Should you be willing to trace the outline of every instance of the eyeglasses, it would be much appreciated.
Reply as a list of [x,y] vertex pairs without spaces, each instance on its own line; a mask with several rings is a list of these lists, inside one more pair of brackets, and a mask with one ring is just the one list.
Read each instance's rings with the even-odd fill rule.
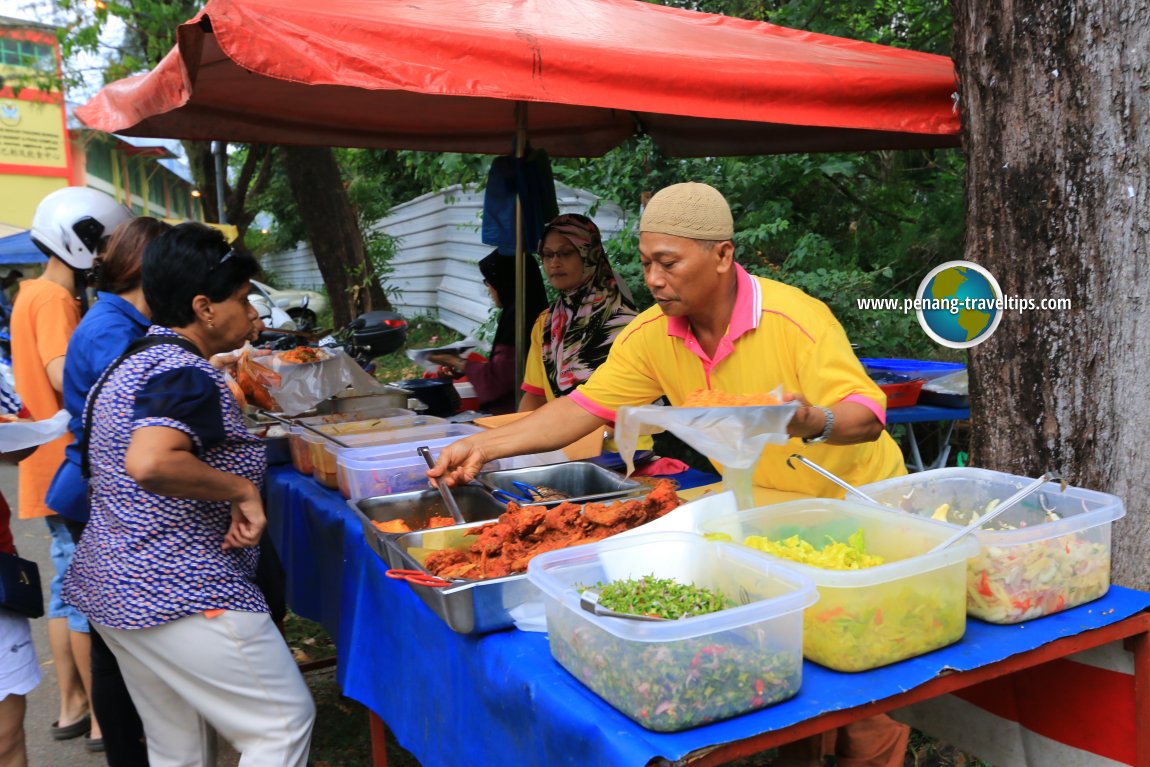
[[236,255],[234,247],[223,254],[217,264],[208,270],[209,273],[213,272],[223,266],[225,263]]
[[565,249],[558,251],[548,251],[544,250],[539,253],[540,260],[545,262],[550,259],[568,259],[581,256],[580,251],[573,249]]

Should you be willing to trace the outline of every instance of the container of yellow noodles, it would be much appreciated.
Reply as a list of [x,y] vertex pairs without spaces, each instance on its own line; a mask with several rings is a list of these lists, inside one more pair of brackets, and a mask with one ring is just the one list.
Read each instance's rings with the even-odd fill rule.
[[966,560],[978,553],[978,544],[969,537],[937,553],[926,553],[953,532],[944,525],[910,515],[897,515],[865,505],[829,499],[808,499],[761,507],[714,519],[700,531],[711,537],[735,541],[780,561],[815,581],[820,599],[804,613],[804,655],[808,659],[838,671],[863,671],[913,657],[954,643],[964,635],[966,620]]

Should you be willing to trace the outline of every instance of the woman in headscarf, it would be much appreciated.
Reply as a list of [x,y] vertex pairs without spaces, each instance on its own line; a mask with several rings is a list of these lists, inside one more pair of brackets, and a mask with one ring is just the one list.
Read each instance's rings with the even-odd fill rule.
[[606,358],[616,336],[637,314],[631,294],[626,284],[610,265],[603,247],[598,227],[590,218],[577,214],[564,214],[551,221],[544,230],[539,252],[544,271],[559,298],[537,320],[532,331],[530,352],[527,359],[520,410],[533,410],[555,398],[568,394],[585,381]]
[[[500,255],[497,249],[480,261],[478,266],[495,307],[501,311],[492,344],[490,357],[486,360],[475,354],[466,359],[454,354],[441,353],[431,355],[429,359],[441,365],[454,377],[466,376],[475,389],[480,409],[497,415],[514,412],[516,310],[515,299],[515,257]],[[538,267],[532,259],[525,262],[525,311],[521,316],[526,336],[536,319],[547,307],[546,293]]]

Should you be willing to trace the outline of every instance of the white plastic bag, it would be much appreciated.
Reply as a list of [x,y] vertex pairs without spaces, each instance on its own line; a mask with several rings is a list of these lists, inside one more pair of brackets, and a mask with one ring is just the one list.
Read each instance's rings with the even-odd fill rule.
[[616,415],[615,441],[626,464],[629,476],[634,470],[633,458],[639,436],[668,430],[710,459],[722,466],[725,488],[734,492],[740,509],[753,508],[752,481],[755,466],[765,446],[769,444],[785,444],[788,439],[786,428],[798,407],[798,401],[780,405],[691,408],[670,407],[653,405],[638,407],[620,407]]
[[11,452],[45,444],[67,433],[70,416],[66,410],[60,410],[51,418],[38,421],[20,421],[0,423],[0,452]]
[[380,391],[383,387],[342,350],[318,348],[321,357],[318,361],[301,363],[285,361],[283,352],[258,357],[248,354],[251,346],[244,346],[237,364],[237,378],[243,391],[249,392],[243,377],[248,377],[264,387],[273,400],[275,407],[264,407],[290,416],[308,411],[321,402],[349,387],[364,394]]

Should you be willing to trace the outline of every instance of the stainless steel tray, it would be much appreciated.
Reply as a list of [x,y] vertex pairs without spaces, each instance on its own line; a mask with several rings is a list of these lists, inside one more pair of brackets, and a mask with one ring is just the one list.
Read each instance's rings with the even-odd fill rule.
[[584,503],[616,498],[649,491],[647,486],[590,462],[578,461],[519,469],[500,470],[481,473],[477,478],[480,483],[492,490],[502,490],[513,495],[522,495],[512,483],[519,482],[538,487],[543,486],[555,489],[569,497],[550,501],[533,502],[532,505],[553,506],[568,500],[579,503]]
[[[481,634],[512,627],[511,610],[527,602],[542,601],[542,595],[524,573],[482,580],[456,580],[452,586],[435,588],[409,583],[414,592],[455,632],[463,634]],[[394,536],[381,536],[381,543],[390,553],[381,555],[391,568],[427,571],[417,555],[420,549],[435,550],[466,548],[476,540],[467,534],[470,530],[488,523],[481,521],[468,524],[420,531]]]
[[[438,492],[434,490],[421,490],[347,502],[360,520],[367,541],[389,567],[407,567],[392,561],[393,550],[386,547],[384,541],[405,534],[391,534],[382,532],[371,523],[375,521],[384,522],[402,518],[414,531],[426,526],[432,516],[451,516]],[[469,485],[454,489],[455,498],[465,521],[481,523],[495,519],[506,510],[505,504],[501,503],[479,486]]]
[[[453,586],[435,588],[409,583],[412,590],[454,631],[461,634],[482,634],[508,628],[514,625],[509,611],[527,602],[542,600],[541,592],[528,580],[526,574],[516,574],[498,578],[479,580],[460,580]],[[436,550],[468,547],[475,539],[466,532],[487,522],[475,522],[469,524],[414,532],[397,536],[383,536],[383,545],[390,550],[390,558],[384,556],[390,567],[426,571],[422,564],[412,553],[412,549],[428,548]]]

